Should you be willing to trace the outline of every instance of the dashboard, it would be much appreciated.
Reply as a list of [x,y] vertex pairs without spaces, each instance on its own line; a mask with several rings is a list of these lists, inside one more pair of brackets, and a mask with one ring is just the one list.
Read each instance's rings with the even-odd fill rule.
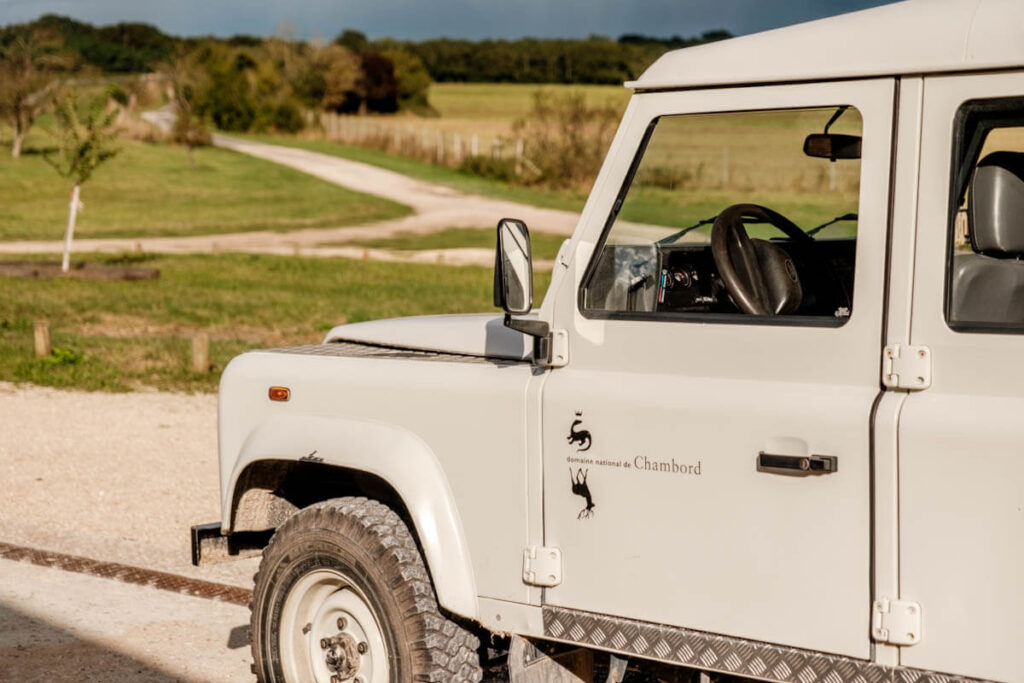
[[[653,310],[659,312],[687,312],[738,313],[739,309],[732,301],[719,274],[712,255],[710,245],[671,245],[657,247],[657,271],[654,275],[654,295]],[[803,298],[796,315],[847,317],[852,307],[852,298],[856,240],[851,239],[822,239],[805,242],[798,242],[782,239],[771,241],[788,253],[795,265],[803,291]]]

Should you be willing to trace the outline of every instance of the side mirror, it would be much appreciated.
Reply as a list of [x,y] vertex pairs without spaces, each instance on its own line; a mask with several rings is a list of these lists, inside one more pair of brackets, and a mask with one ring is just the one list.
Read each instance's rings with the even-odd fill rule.
[[826,158],[833,162],[839,159],[861,159],[861,147],[862,139],[858,136],[839,134],[821,133],[823,134],[810,134],[805,139],[803,150],[807,156],[819,158]]
[[520,315],[529,313],[533,305],[532,256],[528,228],[523,221],[516,219],[502,219],[497,226],[497,246],[495,259],[494,302],[495,306],[501,307],[506,313]]

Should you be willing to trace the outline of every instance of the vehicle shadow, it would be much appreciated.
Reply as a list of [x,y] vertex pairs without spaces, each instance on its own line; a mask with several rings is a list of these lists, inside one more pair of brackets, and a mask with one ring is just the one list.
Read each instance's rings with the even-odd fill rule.
[[23,683],[40,682],[123,682],[165,683],[180,680],[173,675],[117,651],[101,643],[89,641],[57,627],[0,604],[0,680]]

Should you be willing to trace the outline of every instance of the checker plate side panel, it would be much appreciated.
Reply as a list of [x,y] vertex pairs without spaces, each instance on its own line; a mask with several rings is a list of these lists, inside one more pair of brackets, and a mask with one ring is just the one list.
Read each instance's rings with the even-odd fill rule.
[[556,607],[543,607],[544,634],[553,639],[577,643],[680,665],[784,683],[984,683],[980,680],[913,669],[888,667],[861,660],[656,624]]

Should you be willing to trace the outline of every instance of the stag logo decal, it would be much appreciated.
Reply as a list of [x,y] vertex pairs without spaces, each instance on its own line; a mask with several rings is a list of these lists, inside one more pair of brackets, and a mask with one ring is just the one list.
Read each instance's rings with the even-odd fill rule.
[[567,440],[570,445],[577,444],[577,452],[586,451],[590,449],[592,440],[589,430],[584,429],[580,430],[575,429],[582,424],[582,410],[575,413],[576,418],[571,425],[569,434]]
[[587,481],[588,470],[580,468],[574,472],[570,467],[570,475],[571,489],[573,494],[578,495],[584,498],[586,502],[585,506],[578,514],[577,519],[587,519],[593,516],[593,511],[595,507]]

